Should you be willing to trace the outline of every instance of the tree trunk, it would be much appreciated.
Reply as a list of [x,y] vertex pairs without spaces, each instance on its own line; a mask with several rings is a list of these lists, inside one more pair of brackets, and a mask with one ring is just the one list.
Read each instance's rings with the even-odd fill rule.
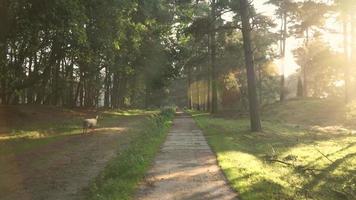
[[301,75],[298,76],[297,89],[297,95],[296,93],[297,97],[303,97],[303,83],[301,79]]
[[[27,87],[26,100],[27,100],[26,103],[29,104],[33,104],[33,87],[29,87],[28,89]],[[34,75],[34,70],[32,70],[33,66],[33,60],[36,58],[30,57],[29,61],[28,70],[28,79],[32,79],[33,73]]]
[[7,77],[6,73],[7,59],[7,35],[9,26],[8,23],[9,22],[8,18],[9,10],[8,6],[9,0],[3,0],[0,4],[0,23],[2,27],[1,26],[0,35],[0,85],[0,103],[2,104],[6,104],[8,103],[7,98],[7,86],[6,81]]
[[113,85],[111,97],[112,107],[116,109],[119,108],[119,96],[118,98],[119,94],[119,74],[118,72],[114,72],[113,77]]
[[[308,97],[308,87],[307,72],[306,73],[308,66],[308,64],[304,64],[306,65],[302,66],[301,72],[303,77],[303,82],[302,82],[303,84],[297,86],[301,86],[302,88],[302,92],[303,90],[302,95],[304,97]],[[306,37],[305,46],[308,47],[309,43],[309,28],[306,28]]]
[[[355,72],[352,74],[355,78],[356,74],[355,75],[356,67],[356,14],[353,14],[351,17],[351,46],[352,44],[351,51],[351,60],[352,66],[348,66],[351,68],[351,67],[353,68],[349,70]],[[355,90],[356,89],[355,82],[356,81],[355,79],[353,84],[354,86],[353,90]],[[350,98],[354,99],[355,97],[355,95],[354,95]]]
[[104,102],[104,106],[105,108],[109,108],[110,106],[110,93],[111,79],[111,75],[109,69],[109,68],[107,65],[105,68],[105,85]]
[[281,60],[282,68],[280,84],[280,100],[281,102],[285,100],[285,57],[286,49],[287,31],[287,14],[285,11],[283,14],[282,25],[283,23],[282,33],[283,37],[282,35],[281,46]]
[[346,13],[343,17],[343,34],[344,40],[343,38],[344,54],[345,64],[344,68],[344,72],[345,90],[345,103],[349,103],[350,99],[349,94],[350,88],[349,90],[350,84],[350,76],[349,63],[350,65],[349,58],[349,54],[348,47],[349,49],[348,36],[348,23],[347,16]]
[[7,67],[6,61],[7,47],[6,40],[2,38],[0,38],[1,42],[0,40],[0,77],[0,103],[2,104],[6,104],[7,102],[7,88],[6,84],[7,76],[6,70],[7,72],[6,65]]
[[125,103],[125,99],[127,88],[127,78],[126,76],[128,75],[122,75],[120,76],[119,85],[119,90],[118,99],[119,107],[122,108],[126,106]]
[[256,90],[256,80],[254,66],[253,56],[253,52],[251,46],[251,29],[249,11],[250,7],[247,0],[240,0],[240,12],[242,24],[243,45],[244,49],[246,69],[247,71],[248,92],[249,104],[249,108],[251,127],[251,131],[261,131],[262,129],[260,119],[258,104]]
[[212,106],[211,112],[215,114],[218,110],[218,103],[217,84],[217,78],[216,59],[216,39],[215,24],[216,18],[215,20],[216,14],[216,0],[212,0],[211,3],[211,12],[212,26],[210,31],[211,49],[211,68],[212,88],[212,98],[211,102]]
[[188,108],[191,109],[193,108],[192,103],[192,79],[191,66],[189,66],[188,71],[187,82],[188,80],[188,89],[187,87],[188,91],[187,89],[188,93],[187,92],[188,99]]
[[196,91],[197,95],[196,93],[197,97],[197,110],[200,111],[201,109],[201,105],[200,90],[200,84],[199,80],[200,81],[198,77],[199,77],[199,72],[200,74],[199,70],[198,73],[196,81],[196,87],[197,91],[196,89],[197,93]]
[[261,67],[262,66],[258,67],[258,83],[259,99],[259,105],[261,106],[263,102],[262,91],[262,72]]
[[70,65],[68,67],[68,75],[67,73],[68,78],[67,78],[69,82],[68,84],[67,99],[66,105],[69,107],[75,107],[74,100],[74,77],[73,72],[74,74],[74,59],[72,58]]
[[[207,111],[212,112],[211,99],[211,78],[212,80],[211,76],[212,74],[211,70],[212,72],[211,66],[212,66],[210,61],[212,60],[209,59],[208,67],[207,80]],[[210,35],[208,35],[208,55],[211,55],[211,45],[210,47],[211,42]]]

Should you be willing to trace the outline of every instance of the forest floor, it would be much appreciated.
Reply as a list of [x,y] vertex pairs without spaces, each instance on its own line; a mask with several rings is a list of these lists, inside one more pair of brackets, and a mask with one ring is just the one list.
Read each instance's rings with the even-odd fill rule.
[[94,116],[98,111],[70,110],[63,110],[55,107],[1,106],[0,111],[0,190],[1,200],[20,199],[24,200],[57,199],[82,199],[86,193],[82,188],[88,188],[89,184],[93,181],[114,157],[119,152],[124,151],[138,132],[130,131],[139,126],[146,120],[147,113],[137,111],[127,112],[104,112],[100,113],[99,125],[95,130],[87,134],[82,134],[81,121],[83,117]]
[[193,112],[193,116],[197,123],[202,129],[210,145],[216,153],[219,164],[233,187],[238,192],[242,199],[250,200],[265,199],[331,199],[350,200],[356,198],[356,135],[355,106],[351,105],[345,106],[337,100],[319,100],[310,99],[306,100],[293,100],[268,106],[263,109],[263,132],[251,133],[249,129],[249,119],[243,115],[231,112],[223,113],[213,116],[205,113]]

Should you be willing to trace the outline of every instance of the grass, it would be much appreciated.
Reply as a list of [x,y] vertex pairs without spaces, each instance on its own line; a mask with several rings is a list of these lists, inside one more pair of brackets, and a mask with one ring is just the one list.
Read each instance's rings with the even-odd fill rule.
[[[24,152],[33,148],[39,147],[50,143],[56,141],[63,139],[71,135],[77,135],[82,134],[82,123],[83,117],[82,116],[78,117],[65,118],[54,121],[48,121],[41,123],[31,123],[18,127],[12,127],[9,134],[4,134],[0,135],[0,155],[13,154]],[[105,111],[100,114],[98,129],[103,128],[117,127],[119,122],[124,126],[130,126],[130,124],[136,121],[144,116],[148,116],[158,112],[159,111],[131,110],[126,111]]]
[[342,99],[314,99],[297,99],[288,101],[281,103],[278,102],[267,106],[262,109],[264,119],[271,121],[277,121],[285,123],[292,123],[302,125],[310,125],[329,126],[333,125],[344,126],[350,126],[355,128],[356,112],[356,101],[345,105],[344,100]]
[[131,129],[131,134],[135,137],[127,149],[118,153],[115,159],[112,160],[106,168],[95,181],[91,185],[87,197],[88,199],[97,200],[103,200],[108,199],[112,200],[117,199],[124,200],[133,198],[134,192],[139,182],[143,178],[145,173],[152,161],[161,144],[164,140],[170,126],[173,115],[173,112],[164,111],[160,114],[155,114],[141,126],[136,129]]
[[[117,157],[111,161],[105,169],[92,183],[85,191],[88,199],[131,199],[134,191],[138,183],[143,177],[151,162],[164,139],[170,125],[173,114],[172,110],[152,111],[137,110],[127,111],[104,111],[100,113],[99,126],[95,128],[98,133],[112,132],[118,130],[125,130],[117,150]],[[52,142],[60,141],[72,136],[82,134],[82,127],[81,127],[83,116],[73,116],[54,121],[49,120],[44,123],[29,123],[15,129],[13,128],[11,134],[2,134],[0,141],[0,156],[5,156],[19,155],[30,150],[36,150],[43,146],[48,145]],[[7,165],[6,160],[0,160],[0,162],[5,162],[1,166],[11,168]]]
[[[323,126],[329,124],[328,122],[332,117],[325,119],[322,124],[315,123],[316,121],[309,122],[314,126],[298,126],[301,122],[297,116],[287,116],[288,108],[278,104],[270,118],[265,113],[263,123],[264,131],[256,133],[249,132],[249,120],[245,118],[227,118],[215,117],[205,113],[192,113],[193,117],[204,132],[210,145],[217,154],[218,162],[234,189],[239,192],[241,199],[249,199],[253,200],[268,199],[340,199],[344,200],[356,198],[356,169],[356,138],[354,131],[344,127],[343,129]],[[318,110],[325,109],[321,106],[311,106],[308,111],[311,115],[304,115],[306,125],[309,119],[318,119]],[[301,104],[309,104],[302,100],[299,105],[296,100],[292,108],[302,110]],[[285,117],[281,120],[276,120],[275,115],[282,113]],[[274,108],[268,108],[271,112]],[[310,104],[317,104],[316,101]],[[291,111],[290,115],[294,115]]]

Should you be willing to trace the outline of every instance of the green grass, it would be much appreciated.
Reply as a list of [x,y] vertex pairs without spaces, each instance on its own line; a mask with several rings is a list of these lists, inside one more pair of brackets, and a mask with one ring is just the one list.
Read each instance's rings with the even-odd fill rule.
[[164,140],[170,126],[173,115],[172,112],[167,112],[165,111],[160,114],[155,114],[142,125],[134,129],[128,130],[132,132],[128,135],[132,135],[135,137],[127,149],[118,153],[115,159],[112,160],[106,168],[95,181],[91,185],[87,197],[88,199],[99,200],[107,199],[108,200],[121,200],[132,199],[136,188],[139,182],[144,176],[161,144]]
[[262,115],[265,120],[273,121],[277,121],[285,123],[292,123],[302,125],[320,125],[322,126],[331,125],[350,126],[355,128],[356,124],[355,122],[356,118],[356,101],[350,103],[346,105],[345,104],[343,99],[315,99],[312,98],[308,99],[299,99],[286,101],[282,103],[278,102],[267,106],[262,109]]
[[[0,155],[13,154],[24,152],[33,148],[48,144],[52,142],[60,140],[66,138],[67,136],[74,135],[82,134],[82,123],[83,117],[77,117],[73,118],[67,119],[62,119],[58,121],[51,121],[44,123],[32,123],[25,126],[16,128],[12,128],[11,132],[12,133],[0,136]],[[107,128],[121,126],[127,127],[134,123],[144,116],[149,116],[159,111],[131,110],[127,111],[105,111],[100,114],[99,123],[97,128]]]
[[[22,126],[12,128],[9,134],[4,135],[0,136],[0,140],[19,139],[21,138],[28,139],[44,138],[53,136],[64,135],[73,135],[82,133],[82,121],[84,117],[73,117],[66,119],[66,118],[54,121],[39,122],[27,124]],[[130,121],[132,119],[146,115],[151,115],[159,111],[134,110],[108,110],[103,112],[99,114],[99,123],[98,127],[106,127],[112,125],[116,126],[117,121],[120,120]]]
[[[101,174],[93,181],[91,185],[86,191],[87,199],[131,199],[137,185],[144,175],[165,137],[173,117],[173,112],[169,110],[157,111],[145,111],[134,110],[132,111],[105,111],[100,114],[99,123],[97,131],[103,132],[107,131],[109,132],[117,128],[122,128],[126,127],[124,139],[128,142],[127,146],[118,148],[117,157],[112,160]],[[2,138],[0,141],[0,156],[5,156],[11,154],[17,155],[27,151],[33,149],[64,139],[72,135],[82,134],[81,117],[73,119],[39,124],[29,124],[13,131],[9,138]],[[31,133],[35,131],[37,135]]]
[[[356,169],[356,137],[351,130],[336,131],[332,129],[306,129],[299,126],[283,124],[273,120],[274,116],[263,122],[264,132],[254,133],[249,132],[249,121],[245,118],[235,119],[219,118],[203,113],[192,113],[195,120],[203,130],[210,145],[216,153],[219,164],[233,187],[240,195],[241,199],[247,200],[276,199],[280,200],[287,199],[340,199],[344,200],[356,198]],[[280,163],[270,160],[278,160],[289,164]],[[311,116],[303,116],[307,119]]]

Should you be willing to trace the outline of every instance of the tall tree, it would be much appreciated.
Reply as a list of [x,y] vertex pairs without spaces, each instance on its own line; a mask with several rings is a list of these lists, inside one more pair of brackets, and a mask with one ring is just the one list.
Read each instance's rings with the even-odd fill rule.
[[[297,22],[294,26],[294,30],[298,36],[304,37],[304,46],[308,46],[309,41],[312,36],[317,32],[316,30],[324,25],[326,19],[325,14],[329,11],[329,7],[325,3],[313,0],[306,0],[302,2],[299,2],[298,11],[296,17]],[[296,93],[300,95],[306,97],[308,96],[308,66],[301,66],[300,75],[298,81],[298,89],[301,85],[302,91]]]
[[262,129],[260,119],[256,88],[256,79],[254,65],[253,54],[251,40],[251,29],[250,18],[251,20],[250,11],[251,7],[247,0],[239,0],[240,12],[242,27],[243,42],[245,58],[245,62],[247,73],[248,89],[249,103],[249,107],[251,127],[251,131],[261,131]]
[[352,34],[353,30],[354,27],[352,26],[354,22],[352,20],[355,14],[356,10],[356,6],[354,1],[352,0],[335,0],[335,4],[336,10],[339,14],[339,19],[342,23],[343,27],[343,38],[344,58],[345,62],[344,70],[345,92],[345,101],[346,103],[350,102],[351,98],[351,78],[350,76],[351,72],[350,67],[351,69],[351,61],[352,57],[351,56],[354,52],[355,48],[353,46],[352,40],[349,40],[350,37],[353,38],[355,34]]
[[211,68],[211,72],[212,90],[211,111],[212,113],[216,113],[218,109],[218,99],[217,88],[217,84],[216,55],[216,24],[216,12],[217,7],[216,4],[216,0],[211,0],[211,16],[210,14],[211,20],[211,28],[209,36],[210,40],[210,46],[211,62],[210,60]]
[[294,17],[294,15],[297,9],[297,4],[295,3],[291,0],[270,0],[266,3],[273,5],[277,7],[275,15],[276,14],[280,20],[279,41],[279,46],[281,65],[281,70],[280,91],[280,101],[284,101],[285,99],[285,64],[286,48],[286,44],[288,36],[288,31],[289,25],[292,21]]

